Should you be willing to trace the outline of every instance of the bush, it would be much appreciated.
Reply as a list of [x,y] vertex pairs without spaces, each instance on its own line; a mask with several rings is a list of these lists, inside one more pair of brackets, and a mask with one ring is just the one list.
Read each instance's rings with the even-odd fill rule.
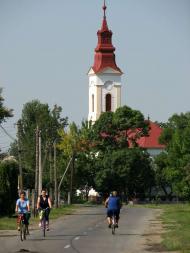
[[4,161],[0,162],[0,206],[1,211],[0,215],[10,215],[14,212],[15,208],[15,202],[18,196],[17,188],[18,182],[18,164],[14,161],[10,160],[12,161]]

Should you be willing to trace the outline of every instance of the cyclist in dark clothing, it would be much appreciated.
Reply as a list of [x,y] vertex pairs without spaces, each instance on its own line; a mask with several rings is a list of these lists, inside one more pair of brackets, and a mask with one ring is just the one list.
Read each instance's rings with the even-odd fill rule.
[[[50,210],[52,206],[51,201],[49,197],[46,192],[46,190],[42,190],[41,194],[38,198],[37,203],[37,209],[39,210],[46,209],[45,213],[46,223],[46,227],[48,231],[49,229],[49,216]],[[41,217],[40,220],[39,226],[41,227]]]
[[107,215],[108,227],[111,228],[111,218],[113,215],[114,214],[116,218],[116,227],[118,227],[118,223],[119,219],[120,211],[122,205],[121,204],[120,198],[117,196],[117,192],[115,191],[113,191],[111,195],[111,196],[108,197],[105,202],[105,205],[107,209]]

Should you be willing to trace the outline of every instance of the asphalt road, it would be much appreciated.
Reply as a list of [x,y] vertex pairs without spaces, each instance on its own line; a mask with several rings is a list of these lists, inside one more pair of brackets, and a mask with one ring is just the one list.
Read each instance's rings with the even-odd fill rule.
[[154,210],[143,208],[131,208],[123,207],[121,214],[120,223],[115,235],[111,235],[111,229],[108,228],[105,217],[105,208],[101,207],[86,207],[80,209],[74,214],[66,216],[57,220],[50,226],[50,230],[47,234],[46,238],[44,239],[40,230],[33,230],[25,242],[21,242],[17,234],[13,235],[9,234],[0,235],[0,252],[5,253],[25,252],[40,253],[63,253],[61,252],[70,253],[146,253],[145,239],[144,236],[150,222],[155,216]]

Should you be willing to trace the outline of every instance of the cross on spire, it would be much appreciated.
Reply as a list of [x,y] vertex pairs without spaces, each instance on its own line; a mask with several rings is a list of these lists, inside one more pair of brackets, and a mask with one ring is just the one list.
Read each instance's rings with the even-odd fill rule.
[[107,6],[106,5],[106,1],[104,0],[104,4],[102,8],[103,8],[104,14],[104,19],[106,19],[106,12]]

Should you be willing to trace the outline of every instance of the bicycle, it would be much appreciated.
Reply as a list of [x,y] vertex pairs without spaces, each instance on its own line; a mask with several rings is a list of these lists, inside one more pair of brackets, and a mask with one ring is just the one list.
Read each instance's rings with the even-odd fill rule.
[[20,237],[21,241],[22,241],[26,240],[26,236],[27,232],[29,235],[28,226],[26,223],[26,213],[18,213],[19,224],[20,230]]
[[48,209],[51,209],[48,207],[44,209],[41,209],[40,212],[40,220],[43,233],[43,237],[45,237],[46,233],[46,213]]

